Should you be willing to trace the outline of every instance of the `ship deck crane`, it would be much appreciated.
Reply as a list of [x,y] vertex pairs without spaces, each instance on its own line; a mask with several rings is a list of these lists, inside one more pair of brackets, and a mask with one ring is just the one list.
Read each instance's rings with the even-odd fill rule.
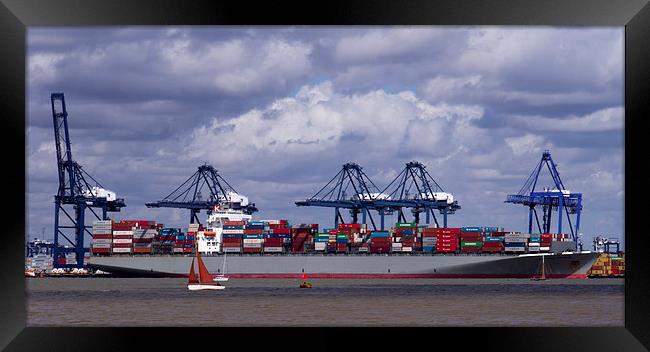
[[398,212],[398,221],[407,222],[402,208],[410,208],[416,223],[419,223],[419,216],[423,211],[426,215],[426,224],[430,223],[430,216],[433,216],[434,223],[439,226],[434,210],[438,210],[443,216],[443,227],[447,227],[447,216],[454,213],[461,208],[457,201],[453,201],[453,195],[444,191],[428,172],[422,163],[415,161],[407,162],[405,167],[398,175],[381,193],[388,195],[387,199],[377,201],[377,205],[387,207],[394,209]]
[[352,223],[358,223],[358,214],[362,213],[362,222],[366,224],[366,218],[369,217],[374,229],[378,229],[369,210],[374,210],[378,211],[381,219],[380,229],[384,230],[384,215],[390,214],[391,210],[383,207],[377,206],[376,201],[384,197],[378,187],[371,181],[358,164],[350,162],[343,165],[341,170],[324,186],[315,194],[305,200],[294,202],[298,206],[313,206],[334,208],[334,219],[335,227],[338,227],[339,222],[345,223],[340,211],[341,208],[349,210],[352,217]]
[[[217,207],[223,207],[235,210],[240,210],[246,214],[251,214],[258,211],[254,203],[249,203],[247,198],[240,195],[235,190],[218,172],[214,167],[206,163],[198,167],[198,170],[183,183],[168,195],[161,200],[153,202],[149,202],[144,205],[150,208],[169,208],[190,209],[190,223],[201,223],[197,215],[202,210],[206,210],[209,215]],[[202,195],[202,191],[207,188],[208,196],[204,201]]]
[[[582,194],[566,190],[558,172],[557,167],[552,158],[550,151],[545,150],[540,161],[532,172],[523,186],[517,194],[507,196],[505,203],[521,204],[529,208],[529,215],[528,232],[532,234],[533,228],[533,218],[535,218],[538,229],[540,233],[550,233],[551,225],[551,219],[553,211],[558,211],[558,233],[562,233],[564,215],[565,214],[573,240],[577,242],[580,224],[580,218],[582,207]],[[538,184],[539,175],[544,166],[547,168],[553,181],[553,189],[546,188],[542,191],[536,191],[535,189]],[[542,215],[542,224],[540,224],[537,210],[541,207]],[[570,215],[576,214],[575,227],[573,226]]]
[[[79,268],[83,266],[84,253],[88,251],[84,246],[84,237],[86,233],[92,237],[92,233],[87,229],[91,226],[85,225],[86,216],[86,210],[90,211],[97,220],[108,220],[106,212],[119,212],[121,208],[126,206],[124,199],[116,198],[116,194],[105,189],[76,162],[72,158],[71,145],[68,126],[68,116],[63,93],[51,93],[51,99],[59,183],[58,190],[55,196],[54,236],[53,255],[55,268]],[[64,254],[75,252],[76,264],[59,264],[58,257]],[[65,238],[73,247],[63,247],[59,245],[60,236]],[[95,185],[91,186],[86,178],[93,181]],[[99,215],[93,208],[97,208],[102,211]],[[60,214],[66,215],[63,219]]]

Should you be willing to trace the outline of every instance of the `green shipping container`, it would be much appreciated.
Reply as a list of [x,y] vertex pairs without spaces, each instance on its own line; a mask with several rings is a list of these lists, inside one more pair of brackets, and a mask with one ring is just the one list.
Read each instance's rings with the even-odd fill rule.
[[395,227],[416,227],[416,223],[396,223]]
[[482,246],[482,242],[461,242],[461,246]]

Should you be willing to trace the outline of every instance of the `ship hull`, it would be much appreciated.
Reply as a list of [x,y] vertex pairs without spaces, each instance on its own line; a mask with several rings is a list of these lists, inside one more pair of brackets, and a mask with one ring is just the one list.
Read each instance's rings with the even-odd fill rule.
[[[530,278],[540,274],[542,262],[542,255],[362,255],[293,255],[228,255],[227,275],[231,278],[301,278],[303,271],[311,278]],[[91,257],[87,266],[121,276],[150,277],[187,277],[186,271],[194,256],[109,256],[107,257]],[[595,262],[599,253],[584,252],[565,254],[545,254],[545,275],[550,278],[587,278],[587,272]],[[210,273],[222,269],[223,255],[201,256]]]

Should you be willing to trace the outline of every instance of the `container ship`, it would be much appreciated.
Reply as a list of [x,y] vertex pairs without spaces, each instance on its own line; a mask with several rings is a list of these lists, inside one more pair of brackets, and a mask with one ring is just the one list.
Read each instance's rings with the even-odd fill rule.
[[210,272],[227,275],[232,278],[298,278],[306,273],[312,278],[531,278],[543,271],[549,278],[586,278],[600,253],[587,251],[576,251],[576,243],[566,234],[530,234],[506,231],[498,227],[474,227],[444,228],[412,223],[397,223],[387,231],[370,230],[366,224],[340,224],[335,228],[321,230],[317,224],[291,224],[286,220],[269,220],[253,221],[250,215],[234,210],[220,210],[211,213],[205,225],[190,224],[187,229],[171,228],[147,220],[97,221],[92,226],[93,235],[87,267],[120,276],[151,277],[185,277],[195,253],[199,251]]

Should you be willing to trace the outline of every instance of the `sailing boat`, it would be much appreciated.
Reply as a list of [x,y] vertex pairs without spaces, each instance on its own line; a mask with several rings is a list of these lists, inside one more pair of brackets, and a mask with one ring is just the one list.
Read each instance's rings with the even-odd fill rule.
[[542,260],[541,275],[531,277],[531,280],[538,281],[545,280],[547,279],[545,273],[545,259],[544,261],[545,255],[542,255]]
[[187,286],[189,290],[193,291],[200,290],[222,290],[226,288],[218,283],[213,282],[211,276],[202,260],[199,252],[197,250],[196,254],[196,258],[198,263],[198,278],[195,273],[194,268],[194,259],[192,259],[192,263],[190,268],[188,284]]
[[223,282],[228,281],[229,277],[225,276],[226,270],[226,253],[224,253],[224,259],[222,268],[223,274],[218,274],[214,277],[213,281],[218,282]]

